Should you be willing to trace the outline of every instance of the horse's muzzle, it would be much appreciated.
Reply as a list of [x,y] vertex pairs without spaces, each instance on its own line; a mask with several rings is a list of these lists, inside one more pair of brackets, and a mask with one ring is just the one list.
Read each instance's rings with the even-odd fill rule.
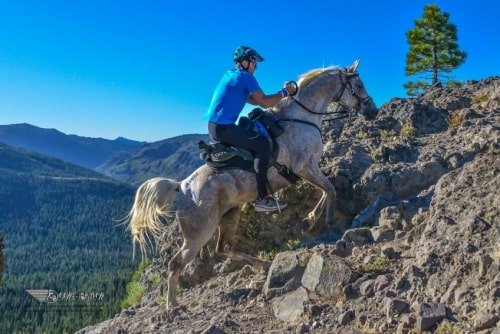
[[378,110],[372,98],[368,98],[367,100],[363,101],[364,102],[361,107],[358,113],[366,119],[369,120],[374,120],[378,114]]

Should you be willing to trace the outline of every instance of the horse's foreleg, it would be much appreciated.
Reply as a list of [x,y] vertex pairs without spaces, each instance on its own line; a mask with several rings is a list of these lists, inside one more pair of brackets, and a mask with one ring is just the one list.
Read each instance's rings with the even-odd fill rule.
[[315,228],[319,218],[326,207],[326,225],[332,225],[334,217],[334,208],[332,202],[336,195],[335,188],[333,184],[326,178],[319,168],[312,171],[307,171],[300,174],[301,177],[310,183],[322,190],[322,196],[321,198],[314,208],[303,221],[302,232],[305,234],[311,232]]
[[244,261],[255,267],[262,269],[266,267],[266,263],[258,259],[247,254],[236,251],[233,242],[233,238],[235,235],[237,230],[238,224],[241,214],[241,207],[237,207],[232,209],[225,213],[221,220],[219,228],[219,237],[217,243],[217,253],[222,254],[230,258]]

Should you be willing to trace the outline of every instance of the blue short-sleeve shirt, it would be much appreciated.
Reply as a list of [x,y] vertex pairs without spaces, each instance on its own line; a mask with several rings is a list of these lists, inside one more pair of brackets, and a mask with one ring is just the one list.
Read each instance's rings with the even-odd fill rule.
[[255,77],[250,73],[242,69],[235,68],[226,72],[222,78],[214,91],[210,105],[204,115],[204,119],[210,122],[221,124],[234,124],[245,105],[249,96],[256,91],[261,89]]

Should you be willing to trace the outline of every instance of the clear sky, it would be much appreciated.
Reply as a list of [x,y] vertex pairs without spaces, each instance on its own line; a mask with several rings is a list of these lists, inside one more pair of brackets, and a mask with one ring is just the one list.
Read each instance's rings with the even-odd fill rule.
[[182,0],[132,1],[122,0],[52,1],[0,0],[0,124],[28,123],[45,128],[54,128],[68,134],[113,139],[119,136],[137,140],[156,141],[187,133],[207,133],[202,116],[210,101],[212,92],[223,73],[232,66],[232,52],[239,45],[253,46],[265,59],[255,74],[265,93],[275,93],[286,80],[295,79],[307,70],[330,65],[346,66],[360,58],[360,74],[378,107],[395,97],[406,97],[402,84],[409,79],[404,74],[405,57],[408,50],[405,32],[414,27],[414,20],[421,18],[425,4],[437,3],[442,10],[451,14],[450,21],[458,26],[459,47],[468,53],[467,61],[453,73],[457,80],[479,79],[500,74],[500,0],[453,0],[433,1],[410,0],[374,1],[300,0],[208,1]]

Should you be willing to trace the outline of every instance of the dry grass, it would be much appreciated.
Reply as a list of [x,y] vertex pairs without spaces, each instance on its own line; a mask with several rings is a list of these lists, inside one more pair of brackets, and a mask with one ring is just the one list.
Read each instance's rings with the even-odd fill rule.
[[463,123],[464,119],[464,115],[460,113],[453,113],[448,117],[447,122],[450,128],[451,127],[458,127]]
[[396,133],[395,131],[391,129],[392,130],[386,130],[384,129],[380,131],[380,137],[385,138],[387,138],[392,137],[396,135]]
[[465,333],[461,328],[448,322],[442,321],[444,322],[441,322],[434,333],[435,334],[458,334]]
[[489,95],[485,93],[482,94],[474,95],[471,101],[473,105],[481,104],[489,100]]

